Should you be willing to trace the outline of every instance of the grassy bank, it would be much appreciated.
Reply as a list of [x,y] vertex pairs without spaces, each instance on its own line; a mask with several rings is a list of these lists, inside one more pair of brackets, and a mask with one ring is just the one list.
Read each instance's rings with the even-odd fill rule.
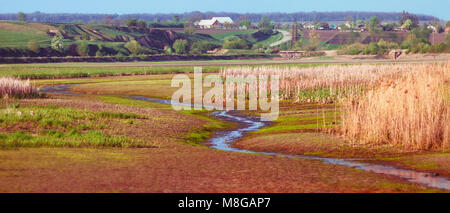
[[[111,76],[134,75],[147,75],[154,74],[177,73],[192,73],[194,68],[190,66],[174,67],[162,67],[140,66],[123,66],[120,64],[115,64],[118,66],[97,66],[89,67],[58,64],[53,64],[37,65],[6,65],[0,66],[0,76],[15,77],[22,79],[42,79],[65,78],[74,78],[97,77]],[[203,66],[203,72],[217,72],[220,70],[220,66]]]
[[6,106],[7,102],[2,102],[3,107],[0,110],[0,127],[3,133],[0,134],[0,143],[2,148],[27,147],[55,146],[68,147],[85,147],[89,146],[100,147],[108,146],[113,147],[153,147],[152,142],[141,140],[121,135],[115,135],[110,132],[109,126],[113,123],[123,123],[131,125],[135,125],[147,117],[132,113],[108,112],[97,112],[53,105],[34,105],[21,107],[19,103]]

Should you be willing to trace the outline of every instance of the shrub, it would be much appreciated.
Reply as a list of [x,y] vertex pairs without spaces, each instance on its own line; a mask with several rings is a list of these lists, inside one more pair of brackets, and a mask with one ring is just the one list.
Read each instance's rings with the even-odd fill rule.
[[89,54],[89,46],[87,42],[85,41],[82,42],[78,45],[76,49],[78,54],[78,55],[83,56],[88,56]]
[[275,50],[271,48],[267,48],[264,52],[266,54],[272,54],[274,51]]
[[202,54],[207,52],[208,51],[213,50],[219,46],[213,43],[205,41],[199,41],[192,44],[190,53]]
[[357,55],[361,53],[366,49],[367,45],[365,45],[360,43],[356,43],[354,44],[346,45],[341,47],[338,51],[338,54],[343,55]]
[[375,55],[382,54],[383,52],[383,51],[378,45],[376,42],[371,42],[366,48],[364,51],[364,54],[371,55]]
[[242,39],[235,39],[237,40],[227,41],[225,42],[223,46],[224,49],[249,49],[249,47],[246,41]]
[[136,40],[132,40],[132,41],[126,43],[124,47],[129,50],[132,54],[136,55],[141,54],[145,52],[145,50]]
[[119,53],[116,54],[115,57],[117,60],[122,61],[126,58],[126,56],[119,52]]
[[187,40],[179,39],[175,41],[173,45],[173,48],[177,54],[186,54],[188,50],[187,51],[188,44]]
[[450,51],[450,43],[438,43],[440,44],[436,44],[432,46],[431,45],[430,52],[435,53],[449,53]]
[[103,55],[103,54],[99,49],[96,53],[97,58],[98,57],[102,57]]
[[169,55],[173,53],[173,49],[169,46],[165,46],[164,48],[164,52],[167,54],[169,54]]
[[28,49],[33,52],[35,53],[39,53],[40,49],[40,47],[39,43],[35,40],[30,40],[28,43]]
[[51,42],[51,48],[57,51],[62,52],[64,49],[63,38],[60,36],[58,35],[54,37]]

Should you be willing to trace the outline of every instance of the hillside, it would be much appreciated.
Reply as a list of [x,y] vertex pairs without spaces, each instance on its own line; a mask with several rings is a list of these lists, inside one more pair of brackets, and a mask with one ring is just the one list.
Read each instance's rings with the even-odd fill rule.
[[[0,21],[0,52],[1,56],[52,56],[77,55],[76,48],[80,43],[85,42],[89,45],[89,55],[94,55],[101,46],[104,55],[115,55],[119,53],[128,55],[129,51],[124,47],[125,43],[134,40],[138,41],[141,46],[155,53],[163,52],[165,46],[171,46],[178,39],[184,39],[191,43],[199,41],[205,41],[219,45],[223,42],[207,34],[197,34],[189,35],[184,33],[171,30],[146,28],[144,29],[123,27],[117,27],[102,25],[68,24],[60,23],[28,23],[8,21]],[[62,36],[66,53],[57,53],[50,48],[51,40],[56,35]],[[28,50],[28,43],[31,39],[38,43],[40,48],[39,55]]]
[[[368,32],[344,32],[333,30],[320,30],[316,32],[319,34],[319,40],[327,44],[336,45],[340,45],[349,44],[357,42],[364,44],[368,44],[371,42],[377,42],[381,39],[385,40],[384,41],[400,43],[406,39],[408,35],[408,32],[386,32],[375,34]],[[436,44],[444,42],[446,33],[431,33],[429,38],[430,44]],[[303,30],[302,33],[304,39],[310,39],[309,34],[310,30]]]

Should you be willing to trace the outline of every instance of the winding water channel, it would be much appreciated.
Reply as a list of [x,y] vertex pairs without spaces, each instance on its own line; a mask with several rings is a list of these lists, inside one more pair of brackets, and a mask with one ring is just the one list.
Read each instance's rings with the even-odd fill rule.
[[[325,158],[313,156],[295,155],[271,152],[264,152],[254,151],[236,148],[231,146],[231,143],[245,136],[247,133],[258,130],[270,123],[260,121],[256,118],[242,115],[236,112],[230,111],[215,111],[211,114],[218,119],[224,120],[236,123],[238,127],[234,129],[223,131],[218,131],[213,138],[209,139],[205,144],[214,149],[243,153],[249,153],[273,156],[280,156],[294,159],[313,160],[317,160],[327,164],[338,165],[381,174],[394,176],[402,178],[410,182],[421,184],[429,187],[447,190],[450,190],[450,179],[444,177],[440,177],[431,173],[421,172],[393,167],[393,166],[382,165],[360,162],[356,160],[352,160],[332,158]],[[60,85],[41,88],[41,92],[60,94],[82,95],[69,91],[72,85]],[[180,103],[171,103],[171,100],[158,99],[139,96],[124,96],[131,99],[138,100],[148,101],[172,105],[170,104],[183,105]],[[207,108],[210,106],[205,106],[203,107]]]

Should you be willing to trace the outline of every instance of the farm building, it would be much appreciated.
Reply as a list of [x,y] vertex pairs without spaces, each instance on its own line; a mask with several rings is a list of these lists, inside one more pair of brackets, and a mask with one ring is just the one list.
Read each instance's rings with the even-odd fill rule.
[[235,22],[229,17],[213,17],[212,19],[202,20],[198,23],[198,26],[203,29],[215,29],[220,28],[220,29],[224,28],[226,24],[232,24]]

